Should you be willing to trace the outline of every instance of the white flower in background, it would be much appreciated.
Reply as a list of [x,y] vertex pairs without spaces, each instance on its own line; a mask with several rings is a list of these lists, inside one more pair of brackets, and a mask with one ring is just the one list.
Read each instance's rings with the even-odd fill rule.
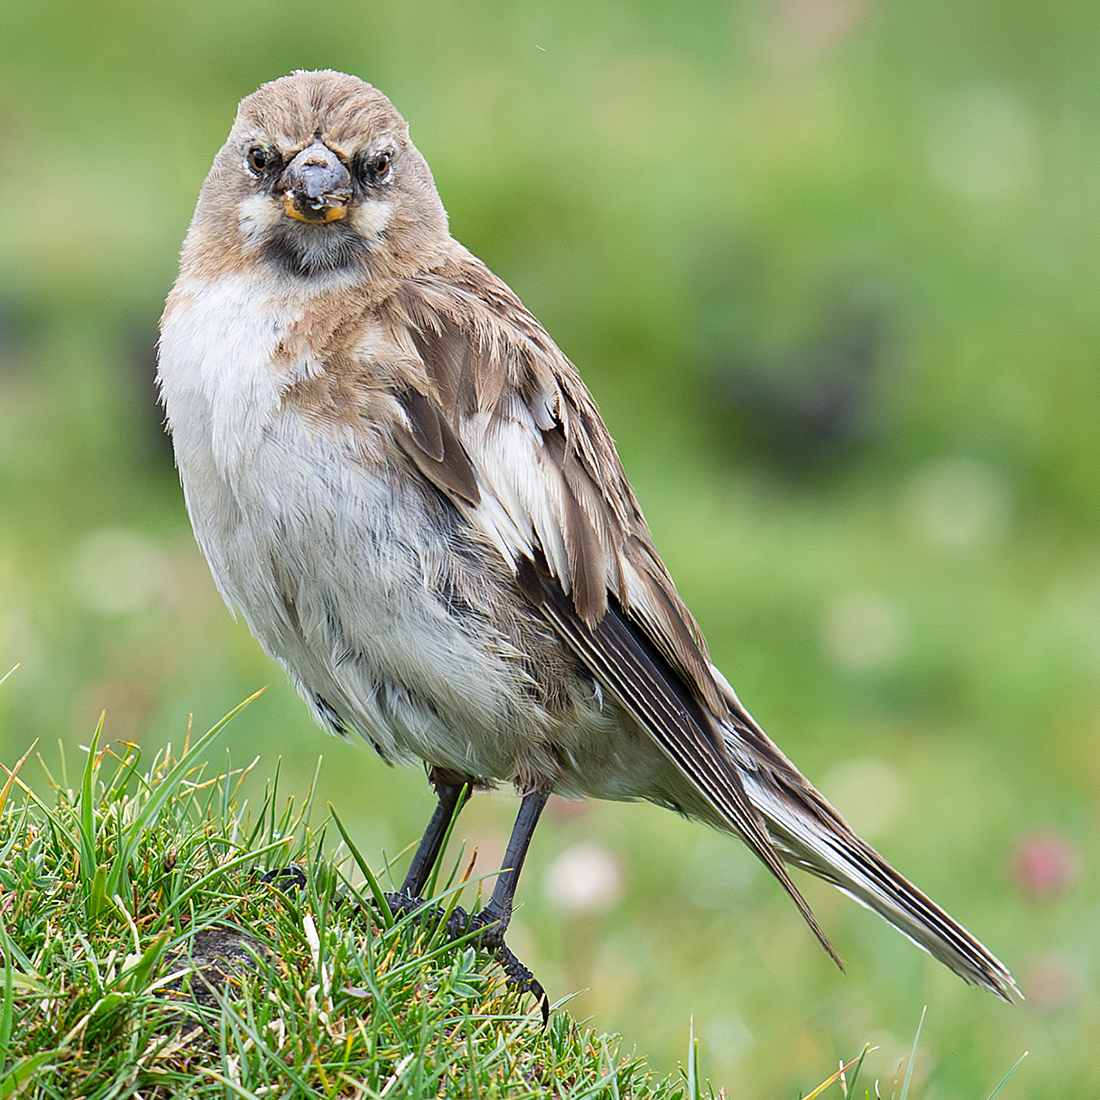
[[85,537],[77,548],[72,565],[72,577],[77,599],[87,609],[104,614],[121,614],[143,611],[169,600],[172,586],[171,570],[164,550],[154,541],[132,530],[107,528],[94,531]]
[[584,842],[565,849],[551,862],[545,873],[544,888],[547,897],[559,908],[575,912],[587,912],[607,910],[617,902],[622,893],[624,876],[620,860],[607,849],[597,844]]
[[906,804],[906,784],[899,772],[886,761],[873,758],[859,758],[845,761],[831,769],[821,782],[820,789],[860,834],[872,841],[891,827],[895,823]]
[[1007,531],[1011,520],[1013,501],[1012,487],[1007,477],[988,463],[976,459],[952,456],[934,459],[919,467],[913,475],[905,493],[905,506],[910,524],[925,544],[938,549],[953,551],[994,545]]
[[945,98],[927,122],[924,137],[926,167],[931,180],[945,191],[971,201],[995,200],[1015,192],[1032,178],[1036,157],[1036,127],[1028,108],[1007,87],[987,86],[961,90]]

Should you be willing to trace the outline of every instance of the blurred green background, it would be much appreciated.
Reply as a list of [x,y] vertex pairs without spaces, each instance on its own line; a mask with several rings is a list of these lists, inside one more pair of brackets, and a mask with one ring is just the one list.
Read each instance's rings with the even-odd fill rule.
[[[527,0],[521,3],[392,1],[310,6],[278,0],[1,0],[0,22],[0,666],[22,665],[0,691],[0,756],[10,764],[36,737],[46,762],[75,765],[104,707],[107,734],[157,748],[215,720],[263,683],[271,686],[224,735],[237,764],[260,754],[260,779],[283,757],[283,789],[302,795],[323,752],[322,789],[376,860],[416,840],[433,804],[422,775],[388,770],[364,747],[327,739],[217,595],[193,543],[155,400],[153,341],[198,187],[244,93],[294,68],[334,67],[361,75],[390,94],[433,168],[456,235],[514,287],[581,369],[603,410],[667,562],[709,637],[713,655],[758,719],[869,840],[976,932],[1015,972],[1029,1000],[1013,1008],[963,984],[835,890],[800,879],[849,968],[836,973],[774,882],[735,844],[651,807],[555,804],[536,837],[511,941],[555,996],[582,989],[572,1008],[600,1028],[620,1030],[664,1071],[683,1058],[693,1015],[704,1072],[731,1097],[795,1097],[871,1041],[870,1077],[890,1078],[928,1005],[917,1065],[918,1096],[984,1098],[1025,1048],[1032,1052],[1002,1096],[1070,1098],[1100,1091],[1100,880],[1100,134],[1100,7],[1089,2],[817,0]],[[503,792],[473,800],[458,830],[489,870],[502,850],[516,802]]]

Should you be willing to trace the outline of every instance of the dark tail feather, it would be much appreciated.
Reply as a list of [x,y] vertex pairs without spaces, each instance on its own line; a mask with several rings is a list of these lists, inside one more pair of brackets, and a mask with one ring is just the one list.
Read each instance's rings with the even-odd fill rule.
[[767,823],[768,830],[787,860],[828,881],[874,911],[965,980],[988,989],[1009,1002],[1023,999],[1009,970],[971,934],[928,897],[893,869],[880,855],[853,833],[837,812],[808,784],[795,786],[763,771],[741,773],[747,795]]

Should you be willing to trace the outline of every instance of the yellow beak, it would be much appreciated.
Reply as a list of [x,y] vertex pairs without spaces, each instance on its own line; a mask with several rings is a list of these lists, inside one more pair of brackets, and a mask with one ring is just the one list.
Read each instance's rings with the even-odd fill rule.
[[283,195],[284,214],[308,224],[327,223],[342,219],[347,215],[346,199],[337,195],[327,194],[314,199],[308,199],[304,196],[288,190]]

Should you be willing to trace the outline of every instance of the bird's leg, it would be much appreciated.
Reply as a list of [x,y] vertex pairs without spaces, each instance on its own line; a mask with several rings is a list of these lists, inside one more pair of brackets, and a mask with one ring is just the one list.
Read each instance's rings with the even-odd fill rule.
[[[533,994],[540,1003],[545,1026],[549,1013],[549,1001],[544,989],[531,972],[505,945],[504,936],[511,916],[518,878],[535,829],[550,792],[535,790],[523,798],[491,899],[481,911],[471,916],[456,906],[447,925],[450,936],[457,938],[473,930],[478,942],[493,954],[505,972],[510,984]],[[420,895],[437,860],[450,824],[470,796],[469,782],[454,782],[433,772],[432,781],[438,794],[439,802],[422,838],[400,892],[386,896],[392,911],[409,912],[426,909]],[[441,919],[444,911],[427,907],[427,914],[433,919]]]
[[424,832],[400,891],[386,895],[391,911],[406,913],[424,907],[424,900],[421,895],[438,860],[451,823],[472,795],[472,779],[436,769],[432,769],[428,776],[437,794],[437,806]]
[[469,928],[479,930],[478,940],[492,952],[506,974],[510,985],[532,993],[540,1004],[544,1028],[549,1020],[549,999],[543,987],[530,970],[513,953],[504,942],[504,936],[511,918],[514,898],[519,876],[536,825],[549,797],[549,791],[535,790],[524,796],[509,842],[504,860],[489,903],[469,921]]
[[400,891],[409,898],[418,900],[440,855],[443,843],[451,823],[471,796],[472,790],[469,782],[444,779],[433,771],[431,780],[438,796],[437,806],[425,830]]
[[474,926],[482,928],[481,940],[488,946],[496,947],[503,946],[504,936],[510,920],[519,876],[537,823],[548,799],[550,791],[536,790],[524,795],[508,845],[506,853],[489,902],[473,919]]

